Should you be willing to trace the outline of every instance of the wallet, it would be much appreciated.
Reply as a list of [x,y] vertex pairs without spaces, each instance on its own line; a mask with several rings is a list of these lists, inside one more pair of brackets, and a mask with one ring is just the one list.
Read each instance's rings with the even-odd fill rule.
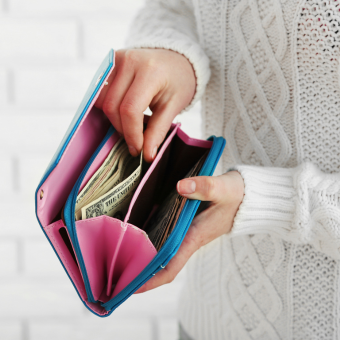
[[[175,204],[161,204],[165,196],[174,195],[177,182],[189,174],[211,176],[225,147],[225,138],[212,136],[208,140],[192,139],[180,129],[180,124],[173,123],[152,164],[143,164],[142,175],[129,203],[126,215],[119,218],[103,215],[75,221],[75,207],[77,195],[89,179],[97,170],[120,137],[104,113],[93,105],[114,67],[114,51],[111,50],[94,77],[65,135],[36,190],[35,197],[36,215],[40,226],[59,259],[81,300],[90,311],[101,317],[106,317],[160,270],[164,268],[178,250],[199,207],[201,201],[178,198],[171,201]],[[172,224],[171,229],[158,250],[150,240],[147,224],[158,211],[158,216],[168,214]]]

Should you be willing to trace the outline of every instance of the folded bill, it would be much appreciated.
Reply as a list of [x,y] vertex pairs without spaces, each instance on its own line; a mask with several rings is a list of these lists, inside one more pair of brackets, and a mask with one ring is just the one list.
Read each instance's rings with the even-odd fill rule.
[[75,215],[75,220],[85,219],[102,215],[114,216],[122,219],[128,207],[130,199],[140,180],[142,163],[143,158],[142,153],[139,158],[135,158],[130,155],[128,148],[124,139],[120,138],[114,146],[102,164],[78,195],[76,200]]

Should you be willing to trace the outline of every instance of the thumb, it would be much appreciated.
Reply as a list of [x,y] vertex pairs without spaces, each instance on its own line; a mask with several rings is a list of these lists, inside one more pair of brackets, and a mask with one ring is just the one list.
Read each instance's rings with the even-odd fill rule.
[[181,180],[177,184],[177,190],[179,194],[187,198],[191,199],[195,199],[203,201],[207,201],[216,202],[223,200],[226,193],[225,190],[225,183],[222,176],[215,177],[205,176],[199,176]]

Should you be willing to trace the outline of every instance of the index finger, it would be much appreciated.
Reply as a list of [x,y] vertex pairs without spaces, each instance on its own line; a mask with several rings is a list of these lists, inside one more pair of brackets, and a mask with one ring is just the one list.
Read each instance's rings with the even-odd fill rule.
[[159,91],[159,87],[157,84],[157,79],[151,79],[142,74],[137,74],[125,96],[120,106],[120,115],[124,137],[129,148],[130,152],[133,156],[137,156],[141,152],[143,145],[143,124],[144,116],[143,112],[146,110],[154,97]]

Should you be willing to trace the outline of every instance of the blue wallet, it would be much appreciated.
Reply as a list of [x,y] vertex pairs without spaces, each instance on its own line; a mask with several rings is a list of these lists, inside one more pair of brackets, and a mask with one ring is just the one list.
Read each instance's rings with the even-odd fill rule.
[[112,49],[96,73],[64,137],[38,186],[35,194],[36,214],[40,226],[59,259],[84,305],[93,313],[102,317],[108,316],[121,304],[168,263],[178,250],[199,207],[200,201],[179,199],[169,215],[173,225],[158,249],[150,239],[147,224],[154,215],[169,214],[164,209],[164,198],[175,192],[176,183],[187,175],[193,168],[197,171],[195,175],[212,176],[225,146],[225,138],[212,136],[207,140],[192,139],[180,129],[180,123],[172,125],[152,164],[143,164],[142,173],[124,216],[110,216],[102,215],[98,212],[90,218],[75,221],[75,208],[77,196],[91,176],[97,171],[113,147],[121,138],[103,112],[93,106],[114,67],[114,53]]

